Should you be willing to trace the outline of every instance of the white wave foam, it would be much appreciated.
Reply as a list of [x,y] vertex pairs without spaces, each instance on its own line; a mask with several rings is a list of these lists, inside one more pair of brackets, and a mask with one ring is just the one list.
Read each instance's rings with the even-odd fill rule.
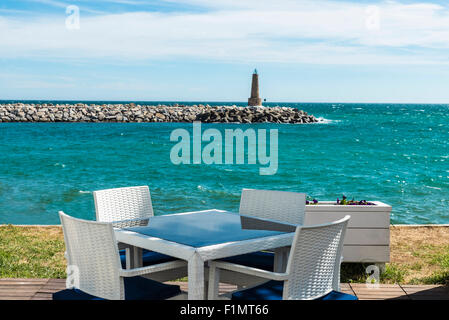
[[78,192],[81,194],[90,194],[93,192],[89,191],[85,191],[81,190]]
[[322,124],[326,124],[335,123],[341,122],[341,120],[335,120],[327,119],[323,117],[319,117],[317,118],[318,122],[318,123]]
[[55,163],[54,166],[59,166],[63,168],[67,167],[66,166],[65,164],[59,163]]

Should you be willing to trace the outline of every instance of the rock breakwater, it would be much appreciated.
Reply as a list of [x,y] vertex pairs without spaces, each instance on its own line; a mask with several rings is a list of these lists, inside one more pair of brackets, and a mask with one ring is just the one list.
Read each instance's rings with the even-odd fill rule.
[[299,109],[286,107],[248,107],[226,106],[192,105],[187,106],[175,104],[171,105],[137,105],[133,103],[127,104],[111,104],[95,105],[79,103],[73,104],[35,104],[16,103],[12,104],[0,104],[0,122],[187,122],[200,121],[206,123],[285,123],[298,124],[319,122],[316,118]]

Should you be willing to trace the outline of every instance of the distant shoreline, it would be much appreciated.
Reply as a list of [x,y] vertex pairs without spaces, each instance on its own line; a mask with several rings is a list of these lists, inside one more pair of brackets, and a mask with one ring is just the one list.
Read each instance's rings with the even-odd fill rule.
[[239,107],[235,105],[229,106],[213,106],[200,104],[188,106],[176,104],[170,105],[142,105],[134,103],[118,104],[87,104],[83,103],[61,104],[45,103],[41,104],[29,103],[9,103],[0,105],[0,122],[128,122],[175,122],[190,123],[196,121],[207,123],[279,123],[302,124],[319,122],[318,119],[304,111],[289,107]]

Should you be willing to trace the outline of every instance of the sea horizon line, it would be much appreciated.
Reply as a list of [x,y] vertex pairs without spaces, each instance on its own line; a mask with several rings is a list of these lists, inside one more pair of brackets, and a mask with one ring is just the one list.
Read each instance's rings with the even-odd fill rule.
[[[105,100],[97,99],[93,100],[87,99],[76,99],[78,100],[70,99],[0,99],[0,103],[41,103],[65,102],[74,103],[90,103],[101,102],[102,104],[107,103],[143,103],[147,104],[149,103],[192,104],[206,104],[210,103],[217,104],[222,104],[226,103],[231,104],[247,104],[247,101],[236,101],[228,100],[230,101],[197,100],[142,100],[135,99],[123,100]],[[262,104],[360,104],[371,105],[376,104],[383,105],[387,104],[394,105],[449,105],[449,102],[445,103],[439,102],[440,103],[424,102],[341,102],[337,101],[327,102],[299,101],[266,101]]]

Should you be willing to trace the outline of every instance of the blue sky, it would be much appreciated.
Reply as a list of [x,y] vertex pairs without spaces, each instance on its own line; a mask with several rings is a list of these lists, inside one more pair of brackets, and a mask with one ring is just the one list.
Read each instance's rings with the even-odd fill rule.
[[[1,0],[0,8],[0,99],[136,100],[197,101],[244,101],[249,97],[251,73],[255,67],[259,70],[262,96],[269,101],[322,102],[372,102],[449,103],[449,4],[445,1],[404,1],[258,0],[20,0]],[[65,12],[68,5],[75,5],[80,9],[78,29],[73,11]]]

